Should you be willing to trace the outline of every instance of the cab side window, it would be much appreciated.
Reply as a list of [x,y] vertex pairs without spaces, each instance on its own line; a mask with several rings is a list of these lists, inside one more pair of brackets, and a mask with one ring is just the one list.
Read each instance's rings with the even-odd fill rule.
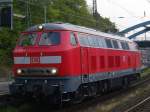
[[70,34],[70,41],[71,45],[76,46],[77,44],[76,37],[75,39],[75,35],[72,31]]
[[113,46],[110,39],[106,39],[106,43],[108,48],[113,48]]

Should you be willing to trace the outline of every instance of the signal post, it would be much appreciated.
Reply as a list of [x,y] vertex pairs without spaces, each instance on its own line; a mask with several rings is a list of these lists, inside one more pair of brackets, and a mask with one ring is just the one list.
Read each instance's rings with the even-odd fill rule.
[[0,27],[10,27],[12,31],[13,27],[13,0],[0,0]]

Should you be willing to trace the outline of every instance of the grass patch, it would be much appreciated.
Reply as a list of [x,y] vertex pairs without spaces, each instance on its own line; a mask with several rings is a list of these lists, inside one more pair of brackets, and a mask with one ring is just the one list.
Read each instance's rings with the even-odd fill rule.
[[141,75],[142,77],[146,76],[150,74],[150,67],[147,68],[146,68],[142,71]]
[[7,81],[11,79],[12,75],[11,67],[4,66],[0,66],[0,81]]
[[34,110],[31,106],[27,104],[23,104],[23,105],[16,107],[9,106],[0,108],[0,112],[34,112]]
[[4,108],[0,108],[0,112],[18,112],[15,108],[11,107],[4,107],[6,108],[2,107]]

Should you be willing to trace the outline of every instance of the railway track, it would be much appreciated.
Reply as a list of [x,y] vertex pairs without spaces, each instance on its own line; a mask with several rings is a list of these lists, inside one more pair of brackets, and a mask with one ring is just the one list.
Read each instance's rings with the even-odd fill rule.
[[135,105],[134,105],[123,112],[150,112],[150,96],[146,98]]
[[9,95],[9,92],[7,91],[3,91],[1,92],[0,90],[0,97],[5,95]]
[[[70,111],[74,112],[78,112],[78,111],[80,112],[85,111],[87,112],[88,108],[94,108],[98,106],[100,106],[106,101],[113,98],[123,94],[129,93],[128,92],[133,90],[134,89],[138,88],[140,85],[144,85],[146,83],[150,82],[150,76],[147,76],[143,78],[142,79],[137,81],[132,84],[131,85],[130,87],[126,89],[122,89],[118,91],[115,91],[111,93],[105,94],[107,95],[98,96],[94,98],[88,99],[79,104],[75,105],[73,105],[69,106],[69,109],[68,106],[65,107],[62,109],[61,110],[61,112],[70,112]],[[116,112],[123,112],[121,111],[113,111]],[[92,112],[92,111],[94,112],[93,110],[91,111],[90,109],[90,112]],[[59,112],[60,110],[58,111],[55,112]]]
[[9,84],[12,82],[10,81],[6,82],[0,82],[0,96],[7,95],[9,94]]
[[[48,107],[43,104],[43,106],[39,105],[42,107],[36,106],[38,105],[33,104],[33,109],[34,107],[38,110],[40,108],[42,108],[43,111],[47,112],[51,110],[53,112],[61,112],[59,111],[64,112],[79,112],[84,111],[88,108],[93,108],[97,105],[102,104],[107,100],[111,99],[122,94],[127,93],[134,88],[136,89],[139,86],[146,83],[150,82],[150,76],[146,76],[146,77],[140,79],[142,80],[139,80],[133,83],[130,87],[126,89],[122,89],[118,91],[115,91],[111,93],[105,94],[107,95],[98,96],[94,98],[90,98],[86,99],[81,103],[74,105],[66,104],[60,109],[52,108],[48,106]],[[2,105],[8,106],[20,101],[17,101],[8,94],[8,92],[0,92],[0,107],[1,105],[4,106]],[[124,111],[127,112],[131,112],[129,111]],[[44,109],[46,110],[43,110]]]

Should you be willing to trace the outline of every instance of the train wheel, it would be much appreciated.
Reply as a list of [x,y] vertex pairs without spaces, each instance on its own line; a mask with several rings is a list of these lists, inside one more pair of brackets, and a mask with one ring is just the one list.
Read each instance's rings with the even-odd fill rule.
[[137,75],[137,80],[140,80],[141,76],[141,74],[139,72]]
[[60,95],[56,94],[58,95],[53,95],[47,96],[48,102],[48,104],[52,105],[55,109],[56,106],[58,108],[62,108],[63,106],[62,99],[61,95]]
[[97,92],[97,88],[96,84],[92,84],[90,88],[90,95],[92,96],[96,96]]
[[108,82],[106,81],[103,82],[102,93],[104,93],[108,92],[109,88]]
[[78,90],[74,92],[73,103],[75,104],[80,103],[84,100],[84,96],[81,88],[80,86]]
[[129,87],[129,81],[128,77],[124,77],[126,78],[123,78],[123,88],[125,89]]

